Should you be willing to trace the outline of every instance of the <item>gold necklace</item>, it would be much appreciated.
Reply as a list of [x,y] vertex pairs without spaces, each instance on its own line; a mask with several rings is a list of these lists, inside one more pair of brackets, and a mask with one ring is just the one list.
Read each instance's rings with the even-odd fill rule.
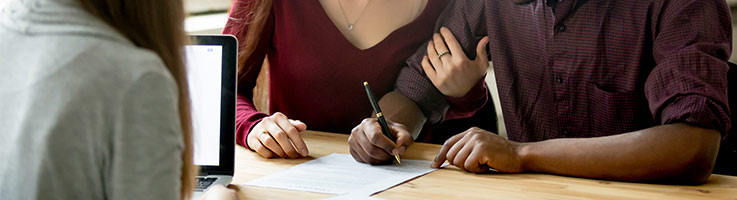
[[352,31],[356,23],[358,23],[358,22],[363,15],[369,4],[370,4],[371,0],[369,0],[359,15],[355,22],[351,23],[349,22],[346,14],[345,13],[341,0],[338,0],[339,5],[343,15],[346,23],[348,24],[347,27],[349,31]]

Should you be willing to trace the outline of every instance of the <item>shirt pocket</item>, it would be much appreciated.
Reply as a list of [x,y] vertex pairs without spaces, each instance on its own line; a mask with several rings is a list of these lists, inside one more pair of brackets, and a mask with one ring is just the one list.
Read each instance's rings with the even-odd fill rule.
[[[589,112],[591,123],[590,132],[592,137],[598,137],[625,133],[637,130],[644,124],[648,124],[651,119],[644,96],[640,95],[638,90],[626,91],[611,91],[603,89],[596,85],[592,85],[589,102],[591,105]],[[644,105],[644,109],[641,107]]]

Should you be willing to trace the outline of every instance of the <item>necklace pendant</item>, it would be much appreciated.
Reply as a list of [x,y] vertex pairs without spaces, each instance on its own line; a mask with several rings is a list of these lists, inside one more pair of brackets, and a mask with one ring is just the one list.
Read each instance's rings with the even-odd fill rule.
[[354,25],[352,24],[348,24],[348,30],[351,30],[352,31],[354,27]]

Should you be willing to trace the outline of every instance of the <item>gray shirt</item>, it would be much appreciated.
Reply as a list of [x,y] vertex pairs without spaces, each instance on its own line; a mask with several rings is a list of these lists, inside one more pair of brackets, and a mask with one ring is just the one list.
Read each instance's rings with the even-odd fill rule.
[[0,199],[179,199],[183,143],[177,104],[177,87],[171,75],[154,52],[137,47],[109,26],[89,14],[74,0],[15,0],[0,12],[0,163]]

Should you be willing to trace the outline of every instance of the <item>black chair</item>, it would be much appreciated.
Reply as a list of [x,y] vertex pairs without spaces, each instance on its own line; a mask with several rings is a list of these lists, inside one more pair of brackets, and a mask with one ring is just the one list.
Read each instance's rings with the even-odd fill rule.
[[[736,115],[733,113],[737,112],[737,98],[729,98],[729,108],[732,114],[731,119],[731,128],[728,132],[728,137],[721,141],[720,147],[713,173],[718,174],[737,176],[737,126],[735,122],[737,122]],[[729,68],[727,77],[728,81],[728,94],[731,95],[737,94],[737,64],[729,62]]]

